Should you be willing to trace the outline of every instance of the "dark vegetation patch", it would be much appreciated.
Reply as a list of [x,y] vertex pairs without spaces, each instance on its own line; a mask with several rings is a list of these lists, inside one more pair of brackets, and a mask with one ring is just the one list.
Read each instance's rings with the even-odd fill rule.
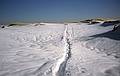
[[9,24],[8,27],[13,26],[24,26],[26,24]]
[[44,23],[38,23],[33,26],[45,25]]
[[100,23],[100,22],[94,19],[86,19],[88,20],[79,21],[83,23],[88,23],[89,25],[94,24]]
[[115,20],[117,21],[105,21],[103,24],[99,25],[105,27],[115,25],[120,23],[120,20]]
[[115,25],[114,26],[113,31],[120,31],[120,23]]
[[0,28],[5,28],[5,25],[0,25]]
[[88,19],[86,20],[81,21],[79,22],[85,23],[89,23],[93,20],[89,19]]

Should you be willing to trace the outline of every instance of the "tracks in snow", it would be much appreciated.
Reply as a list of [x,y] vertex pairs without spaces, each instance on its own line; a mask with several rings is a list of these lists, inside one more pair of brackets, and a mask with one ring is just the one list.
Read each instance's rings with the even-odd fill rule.
[[[71,42],[72,34],[72,30],[68,31],[68,25],[66,25],[65,28],[63,37],[64,49],[64,53],[63,57],[58,60],[55,66],[55,68],[53,68],[53,76],[64,76],[65,74],[65,72],[66,64],[68,60],[71,56]],[[70,31],[71,31],[71,32],[70,33]]]

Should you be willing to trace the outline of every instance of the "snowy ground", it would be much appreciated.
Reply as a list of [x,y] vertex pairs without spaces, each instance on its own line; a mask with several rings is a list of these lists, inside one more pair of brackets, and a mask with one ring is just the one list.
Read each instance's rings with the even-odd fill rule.
[[24,26],[12,26],[4,28],[0,28],[0,76],[120,76],[120,32],[115,32],[111,31],[113,27],[114,26],[109,26],[105,27],[101,26],[100,27],[101,23],[92,25],[88,25],[84,23],[70,23],[67,25],[55,23],[42,23],[42,25],[37,24],[27,24]]

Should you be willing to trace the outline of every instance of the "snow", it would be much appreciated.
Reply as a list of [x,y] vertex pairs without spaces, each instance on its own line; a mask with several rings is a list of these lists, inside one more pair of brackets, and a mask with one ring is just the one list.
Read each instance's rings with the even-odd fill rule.
[[23,26],[13,26],[2,28],[0,28],[0,76],[120,76],[120,32],[113,32],[111,31],[113,27],[114,26],[109,26],[105,27],[99,26],[103,23],[101,21],[101,23],[90,25],[83,23],[67,23],[67,25],[66,25],[62,23],[41,23],[43,24],[37,23],[27,24]]

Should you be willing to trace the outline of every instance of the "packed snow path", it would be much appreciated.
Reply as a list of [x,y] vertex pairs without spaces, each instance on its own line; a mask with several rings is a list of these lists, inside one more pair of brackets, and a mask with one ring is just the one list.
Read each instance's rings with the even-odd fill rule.
[[63,37],[64,49],[64,53],[63,57],[59,59],[55,66],[54,70],[53,71],[53,76],[64,76],[65,74],[65,72],[66,64],[68,60],[71,56],[71,41],[70,43],[71,34],[72,33],[68,32],[68,27],[66,24]]

